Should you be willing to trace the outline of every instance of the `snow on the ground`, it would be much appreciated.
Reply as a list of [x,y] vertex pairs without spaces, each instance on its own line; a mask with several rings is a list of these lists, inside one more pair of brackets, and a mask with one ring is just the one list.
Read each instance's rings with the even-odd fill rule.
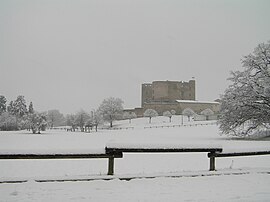
[[96,181],[84,182],[45,183],[39,183],[32,181],[26,183],[16,184],[0,184],[1,197],[2,201],[36,202],[41,201],[93,201],[97,202],[110,201],[124,202],[147,201],[154,201],[159,202],[168,201],[172,202],[185,201],[241,201],[245,202],[258,201],[269,201],[270,195],[269,189],[270,175],[256,174],[251,174],[247,175],[235,175],[223,176],[176,178],[171,178],[137,179],[129,181],[112,180],[108,181],[100,180]]
[[[108,181],[99,180],[84,182],[38,183],[34,179],[79,177],[104,176],[107,172],[107,159],[47,160],[0,160],[0,180],[28,179],[28,183],[8,184],[0,184],[0,201],[109,201],[182,201],[186,200],[195,201],[267,201],[270,197],[270,192],[267,188],[270,184],[270,155],[262,156],[223,158],[216,158],[216,167],[218,171],[245,170],[251,169],[255,170],[266,169],[264,173],[255,172],[250,174],[240,175],[230,175],[195,177],[180,177],[176,178],[160,177],[152,179],[136,179],[129,181],[112,180]],[[134,119],[130,125],[128,120],[120,121],[115,123],[116,127],[134,127],[134,129],[112,130],[101,130],[97,132],[86,133],[55,130],[47,131],[40,135],[34,135],[27,131],[7,132],[0,131],[0,153],[88,153],[103,153],[106,145],[115,144],[139,146],[156,145],[178,146],[191,145],[203,145],[214,146],[219,145],[224,148],[224,152],[233,151],[249,151],[270,149],[269,140],[253,140],[233,139],[219,135],[218,125],[212,125],[143,129],[147,126],[169,126],[181,124],[182,118],[175,115],[170,124],[167,117],[157,117],[152,119],[152,124],[148,124],[148,119],[144,118]],[[125,153],[123,159],[115,159],[115,175],[120,176],[145,176],[149,175],[162,176],[172,173],[190,173],[209,172],[209,160],[206,153],[166,153],[144,154]],[[192,124],[195,122],[188,122],[184,118],[184,124]]]

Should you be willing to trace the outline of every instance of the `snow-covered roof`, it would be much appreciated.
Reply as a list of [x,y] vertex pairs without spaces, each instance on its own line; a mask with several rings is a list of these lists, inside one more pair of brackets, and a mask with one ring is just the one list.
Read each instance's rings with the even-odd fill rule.
[[181,103],[187,103],[202,104],[221,104],[219,102],[209,101],[204,101],[190,100],[176,100],[176,102]]

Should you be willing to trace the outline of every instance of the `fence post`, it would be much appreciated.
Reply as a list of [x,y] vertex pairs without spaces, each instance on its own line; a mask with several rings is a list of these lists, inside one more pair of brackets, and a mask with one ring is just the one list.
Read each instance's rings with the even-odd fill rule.
[[110,158],[109,156],[108,165],[108,175],[114,175],[114,158],[112,155]]
[[212,171],[215,171],[215,152],[211,152],[209,153],[210,163],[210,169],[208,170]]

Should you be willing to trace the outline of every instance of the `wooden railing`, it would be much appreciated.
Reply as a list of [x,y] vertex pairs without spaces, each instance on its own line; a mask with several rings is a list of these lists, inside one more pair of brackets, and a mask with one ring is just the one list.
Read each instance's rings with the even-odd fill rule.
[[215,158],[224,157],[238,157],[249,156],[264,155],[268,155],[270,154],[270,150],[265,150],[263,151],[259,151],[247,152],[249,151],[243,152],[232,152],[228,153],[224,152],[225,153],[219,152],[214,152],[208,153],[208,157],[210,158],[210,171],[214,171],[215,169]]
[[147,148],[149,147],[116,146],[110,145],[105,148],[105,153],[93,153],[71,154],[64,154],[60,153],[52,154],[32,154],[34,153],[19,154],[13,153],[15,154],[0,154],[0,159],[4,159],[8,160],[15,159],[70,159],[83,159],[104,158],[108,158],[108,175],[114,175],[114,158],[123,158],[123,153],[173,153],[200,152],[204,152],[208,153],[208,158],[210,158],[210,166],[209,171],[215,171],[215,159],[221,157],[239,157],[243,156],[266,155],[270,155],[270,150],[259,151],[249,152],[242,152],[222,153],[222,147],[218,146],[209,147],[205,146],[189,147],[180,145],[175,147],[153,147]]
[[108,158],[108,175],[112,175],[113,173],[114,162],[114,158],[121,158],[123,157],[122,153],[116,152],[108,154],[106,153],[94,153],[74,154],[49,154],[30,154],[32,153],[24,154],[0,154],[0,159],[12,160],[13,159],[58,159],[89,159],[104,158]]
[[[131,153],[177,153],[182,152],[180,153],[193,152],[202,152],[213,153],[222,152],[222,148],[220,147],[181,147],[181,146],[174,148],[158,147],[154,148],[134,147],[121,147],[107,146],[105,149],[107,154],[111,155],[116,154]],[[114,167],[111,167],[108,173],[111,175],[115,174],[114,173]],[[211,166],[210,169],[211,171]]]

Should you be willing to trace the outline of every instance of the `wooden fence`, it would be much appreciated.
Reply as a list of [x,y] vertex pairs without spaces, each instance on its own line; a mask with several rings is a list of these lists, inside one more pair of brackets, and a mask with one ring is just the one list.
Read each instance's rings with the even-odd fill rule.
[[94,153],[72,154],[64,154],[60,153],[52,154],[34,154],[30,153],[26,154],[0,154],[0,159],[10,160],[13,159],[55,159],[79,159],[108,158],[108,175],[114,175],[114,158],[123,158],[123,153],[176,153],[203,152],[208,153],[208,157],[210,160],[210,164],[209,171],[215,171],[215,159],[221,157],[238,157],[260,155],[270,155],[270,150],[248,152],[222,153],[222,147],[181,147],[181,144],[175,148],[174,147],[170,148],[158,147],[147,148],[143,147],[127,147],[107,146],[105,149],[105,153]]

